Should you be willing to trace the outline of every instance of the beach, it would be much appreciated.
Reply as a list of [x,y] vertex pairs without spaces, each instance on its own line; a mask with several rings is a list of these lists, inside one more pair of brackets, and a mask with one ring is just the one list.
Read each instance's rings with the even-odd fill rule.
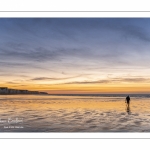
[[129,108],[126,107],[125,98],[126,97],[118,95],[112,96],[95,96],[91,95],[81,96],[75,96],[41,95],[0,95],[0,132],[150,132],[150,96],[139,96],[131,97],[131,103]]

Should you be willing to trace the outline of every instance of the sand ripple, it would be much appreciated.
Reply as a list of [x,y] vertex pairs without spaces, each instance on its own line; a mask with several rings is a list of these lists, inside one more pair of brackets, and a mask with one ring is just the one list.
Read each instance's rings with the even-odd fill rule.
[[0,119],[3,120],[10,118],[23,118],[23,123],[19,123],[25,128],[21,128],[9,129],[3,127],[8,125],[8,123],[4,123],[0,122],[0,131],[3,132],[13,132],[11,131],[18,132],[150,132],[150,125],[149,127],[150,120],[150,98],[143,98],[139,99],[132,98],[130,109],[127,109],[123,98],[109,97],[107,100],[106,96],[103,100],[103,97],[88,98],[82,97],[48,96],[26,96],[26,97],[17,95],[19,96],[0,96],[0,103],[1,101],[0,110]]

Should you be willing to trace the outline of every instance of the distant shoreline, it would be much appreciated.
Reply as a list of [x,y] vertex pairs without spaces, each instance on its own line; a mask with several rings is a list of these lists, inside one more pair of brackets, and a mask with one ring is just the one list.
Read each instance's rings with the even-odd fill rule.
[[48,94],[1,94],[0,92],[0,95],[50,95]]
[[24,90],[16,89],[12,89],[5,87],[0,87],[0,95],[16,95],[20,94],[27,95],[34,95],[32,94],[36,95],[40,95],[49,94],[45,92],[34,91]]

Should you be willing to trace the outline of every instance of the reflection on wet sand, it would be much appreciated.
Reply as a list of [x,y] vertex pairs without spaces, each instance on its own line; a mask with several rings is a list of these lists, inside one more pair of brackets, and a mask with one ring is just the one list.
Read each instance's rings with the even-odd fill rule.
[[[23,128],[18,129],[10,129],[4,128],[4,123],[0,122],[0,132],[13,132],[11,131],[19,132],[125,132],[129,131],[130,132],[135,131],[133,132],[144,131],[150,131],[150,125],[149,127],[150,117],[150,98],[144,98],[140,99],[136,98],[132,98],[132,106],[128,106],[124,105],[124,97],[103,97],[81,96],[25,96],[27,97],[16,95],[18,96],[0,96],[0,119],[14,118],[23,118]],[[132,114],[131,112],[131,108],[132,107]]]
[[126,112],[129,114],[131,114],[131,110],[129,105],[126,105]]

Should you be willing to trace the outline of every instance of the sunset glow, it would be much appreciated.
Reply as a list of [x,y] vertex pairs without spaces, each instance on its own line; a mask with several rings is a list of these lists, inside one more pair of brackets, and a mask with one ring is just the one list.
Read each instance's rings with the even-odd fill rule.
[[0,87],[7,87],[15,89],[23,89],[43,91],[53,94],[94,94],[103,93],[150,93],[150,19],[146,18],[121,18],[47,18],[43,19],[37,18],[32,19],[10,18],[5,19],[1,17],[0,22],[0,31],[1,35],[0,46]]

